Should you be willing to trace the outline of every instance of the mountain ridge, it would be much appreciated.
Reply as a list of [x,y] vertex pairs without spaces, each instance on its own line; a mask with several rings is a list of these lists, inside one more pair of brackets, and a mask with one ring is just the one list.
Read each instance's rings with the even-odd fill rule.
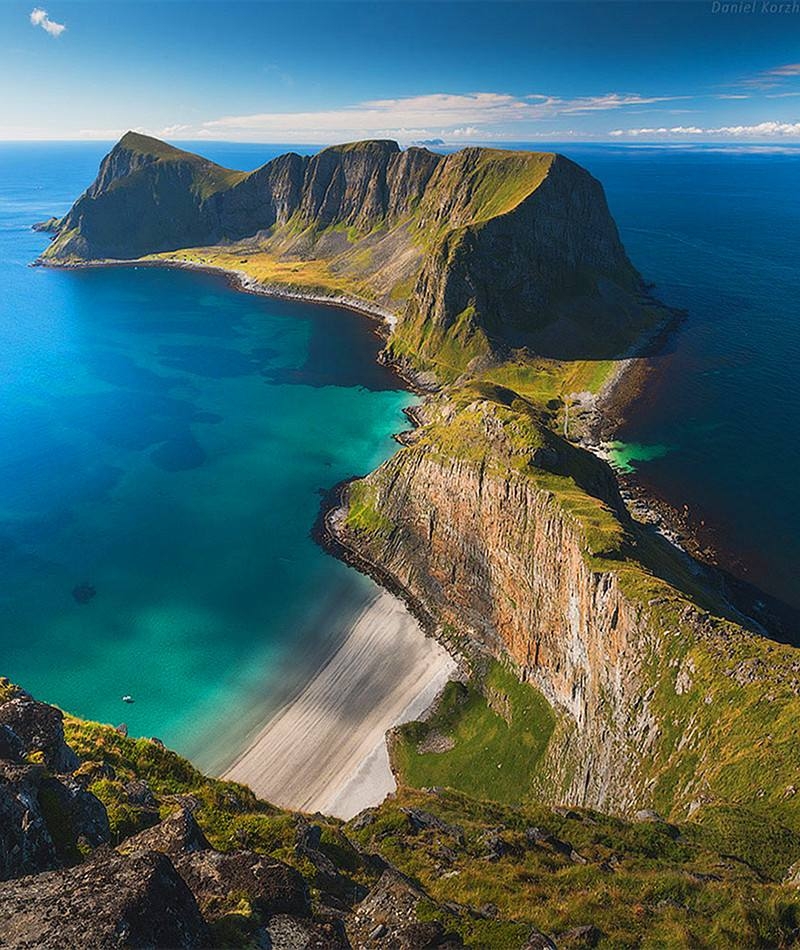
[[[310,157],[288,152],[247,173],[232,171],[156,140],[129,131],[103,160],[96,180],[52,230],[55,240],[42,256],[43,263],[58,264],[161,257],[197,248],[241,251],[243,256],[296,265],[299,286],[322,270],[361,297],[397,313],[396,335],[388,351],[398,360],[453,377],[466,368],[462,357],[495,360],[517,345],[547,351],[550,340],[569,337],[576,356],[605,357],[624,349],[652,319],[639,276],[626,256],[600,184],[579,166],[558,154],[471,147],[443,156],[415,146],[402,151],[395,141],[377,140],[331,146]],[[552,329],[567,320],[571,326],[568,335]]]
[[[416,898],[417,915],[453,925],[468,946],[537,948],[557,946],[793,946],[798,940],[800,913],[795,887],[800,853],[800,809],[795,766],[800,702],[800,661],[795,648],[766,638],[764,629],[730,605],[721,580],[630,515],[609,465],[577,444],[589,429],[600,392],[632,344],[674,314],[648,297],[623,248],[598,182],[559,156],[468,149],[445,158],[421,150],[401,152],[385,141],[335,147],[309,159],[289,153],[217,191],[228,170],[146,160],[150,146],[135,139],[114,156],[121,178],[103,177],[96,196],[82,197],[62,222],[46,262],[57,264],[105,262],[76,252],[93,235],[92,200],[138,209],[135,226],[152,227],[148,204],[135,204],[144,180],[173,208],[206,206],[231,228],[275,218],[275,223],[242,239],[146,254],[153,263],[217,267],[243,274],[254,286],[352,297],[393,314],[385,355],[406,370],[429,372],[438,389],[413,411],[417,426],[394,456],[365,478],[352,480],[323,522],[334,551],[424,607],[431,631],[463,659],[470,681],[449,684],[427,721],[398,727],[389,742],[399,796],[352,822],[347,831],[424,884],[437,907]],[[99,727],[72,722],[78,753],[128,769],[136,748]],[[580,909],[568,915],[582,934],[566,934],[536,917],[537,934],[524,935],[519,909],[533,894],[557,920],[576,884]],[[645,884],[626,873],[620,836],[641,843]],[[217,787],[203,817],[238,830]],[[114,781],[94,788],[125,817],[130,804]],[[141,754],[142,774],[161,782],[159,753]],[[684,860],[699,839],[720,850],[688,865]],[[549,871],[529,866],[530,849],[545,848]],[[528,809],[540,815],[530,832],[515,823]],[[578,826],[589,836],[596,860],[587,861]],[[484,918],[462,907],[489,900]],[[475,838],[459,827],[475,820],[481,827]],[[568,823],[554,829],[542,808]],[[356,946],[380,945],[360,931]]]

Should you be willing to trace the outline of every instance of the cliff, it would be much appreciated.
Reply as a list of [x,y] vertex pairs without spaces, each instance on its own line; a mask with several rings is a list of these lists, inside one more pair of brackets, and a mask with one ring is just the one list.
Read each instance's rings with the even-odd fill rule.
[[[443,637],[470,655],[509,659],[517,677],[540,692],[558,713],[555,729],[535,769],[521,768],[514,801],[545,799],[630,814],[649,807],[671,817],[716,820],[729,805],[758,811],[766,822],[784,822],[800,830],[794,758],[800,712],[800,659],[795,648],[767,640],[726,604],[712,578],[649,529],[629,519],[608,465],[549,431],[536,408],[509,390],[469,385],[427,404],[424,423],[393,458],[349,488],[348,505],[329,519],[331,528],[361,566],[389,579],[425,606]],[[478,755],[471,765],[476,770],[494,767]]]
[[9,950],[80,950],[87,948],[270,948],[274,950],[410,950],[476,948],[535,950],[649,946],[790,947],[797,924],[795,883],[779,884],[798,841],[789,834],[745,863],[735,856],[736,840],[692,824],[672,825],[645,815],[630,823],[575,809],[491,807],[454,792],[401,792],[378,808],[367,810],[348,823],[281,812],[239,785],[208,779],[154,739],[131,739],[112,728],[67,717],[4,680],[0,684],[0,939]]
[[622,351],[651,320],[639,278],[624,252],[600,184],[574,162],[555,154],[470,148],[443,157],[418,147],[402,151],[394,141],[366,141],[328,148],[313,156],[283,155],[248,174],[233,171],[145,136],[128,132],[103,161],[95,181],[61,221],[47,223],[55,238],[41,259],[50,264],[114,259],[127,260],[203,247],[203,260],[213,263],[217,254],[234,248],[247,274],[272,264],[274,283],[287,280],[277,265],[291,263],[294,286],[331,284],[398,314],[389,352],[396,360],[452,378],[474,361],[494,360],[516,347],[530,347],[544,355],[562,358],[607,357]]
[[[347,877],[372,891],[335,906],[351,945],[372,947],[388,933],[393,946],[437,946],[397,934],[402,924],[438,921],[437,945],[519,947],[567,946],[789,946],[797,939],[797,897],[778,885],[800,858],[800,820],[796,760],[800,711],[800,662],[796,649],[770,640],[727,602],[714,576],[629,516],[609,466],[560,435],[574,432],[574,405],[603,386],[617,356],[669,313],[642,294],[639,278],[625,255],[598,182],[560,155],[470,149],[445,157],[380,141],[336,147],[309,158],[288,154],[245,176],[139,136],[127,135],[105,160],[98,180],[59,223],[45,260],[58,264],[136,257],[237,270],[260,285],[357,299],[395,314],[386,356],[409,369],[430,371],[440,389],[414,412],[421,423],[393,458],[346,489],[343,505],[327,516],[328,536],[340,554],[402,592],[472,669],[470,682],[450,684],[430,719],[395,730],[390,745],[401,788],[398,798],[355,820],[324,854],[350,862]],[[168,806],[177,787],[202,799],[200,817],[225,829],[211,844],[246,843],[272,853],[278,819],[244,793],[196,776],[164,782],[163,754],[75,723],[80,756],[132,772],[131,755]],[[142,815],[118,779],[96,779],[85,789],[113,808],[112,828]],[[375,852],[415,881],[374,880]],[[315,881],[330,881],[331,865],[316,857]],[[261,929],[270,916],[255,914],[246,926]],[[293,846],[308,858],[306,832]]]

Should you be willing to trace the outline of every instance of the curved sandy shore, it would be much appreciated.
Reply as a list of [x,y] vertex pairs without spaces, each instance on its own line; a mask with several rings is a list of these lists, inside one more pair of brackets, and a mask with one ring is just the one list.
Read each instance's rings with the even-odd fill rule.
[[421,715],[457,666],[441,645],[424,635],[419,625],[400,600],[384,590],[360,613],[344,640],[305,687],[270,719],[249,747],[228,769],[222,777],[248,784],[259,796],[285,808],[332,814],[347,819],[365,807],[379,803],[395,786],[386,751],[385,734],[390,727]]

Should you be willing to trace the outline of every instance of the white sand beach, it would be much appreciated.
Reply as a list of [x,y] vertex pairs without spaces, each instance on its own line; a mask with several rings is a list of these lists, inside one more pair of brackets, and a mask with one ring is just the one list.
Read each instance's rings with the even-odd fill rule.
[[397,724],[418,717],[428,706],[456,668],[455,662],[435,640],[425,637],[419,625],[400,599],[383,590],[358,616],[340,646],[299,693],[272,716],[247,749],[225,772],[224,778],[246,783],[261,797],[283,807],[313,812],[318,811],[348,819],[365,807],[378,803],[395,788],[384,737],[386,730]]

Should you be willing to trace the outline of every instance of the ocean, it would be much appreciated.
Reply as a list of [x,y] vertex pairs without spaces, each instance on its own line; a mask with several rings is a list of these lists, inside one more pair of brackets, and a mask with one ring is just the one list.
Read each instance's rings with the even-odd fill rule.
[[[347,476],[368,472],[395,449],[391,435],[406,426],[401,409],[414,401],[395,376],[374,361],[380,346],[369,320],[346,311],[237,293],[213,275],[139,267],[67,271],[28,267],[48,242],[29,225],[64,210],[92,179],[109,143],[0,144],[0,567],[0,671],[39,696],[82,716],[127,725],[132,734],[155,735],[207,768],[217,764],[221,744],[233,749],[294,686],[376,592],[373,582],[320,551],[309,536],[323,491]],[[619,436],[617,460],[648,488],[701,520],[735,572],[799,607],[800,512],[794,502],[800,421],[793,382],[800,351],[800,196],[797,191],[800,151],[570,145],[557,147],[601,179],[630,256],[661,300],[688,309],[688,317],[669,342]],[[286,149],[276,146],[202,143],[201,152],[229,167],[251,169]]]
[[800,147],[730,145],[687,148],[638,146],[580,146],[562,149],[602,181],[629,256],[662,301],[687,310],[687,318],[655,360],[653,372],[618,434],[617,459],[645,489],[680,509],[688,505],[689,520],[701,541],[718,551],[720,565],[796,608],[800,607],[800,508],[797,503],[800,426],[796,382],[800,351]]
[[[401,410],[415,401],[395,375],[375,362],[381,343],[370,320],[348,311],[233,292],[222,278],[199,273],[130,267],[66,272],[28,266],[47,244],[47,236],[30,231],[32,222],[63,212],[92,179],[107,145],[0,145],[0,545],[0,671],[38,696],[86,718],[127,725],[131,734],[156,736],[206,767],[216,765],[223,745],[231,751],[302,678],[378,590],[373,582],[323,552],[309,536],[325,489],[354,474],[366,474],[396,449],[392,434],[408,426]],[[231,164],[254,167],[283,149],[207,149]]]

